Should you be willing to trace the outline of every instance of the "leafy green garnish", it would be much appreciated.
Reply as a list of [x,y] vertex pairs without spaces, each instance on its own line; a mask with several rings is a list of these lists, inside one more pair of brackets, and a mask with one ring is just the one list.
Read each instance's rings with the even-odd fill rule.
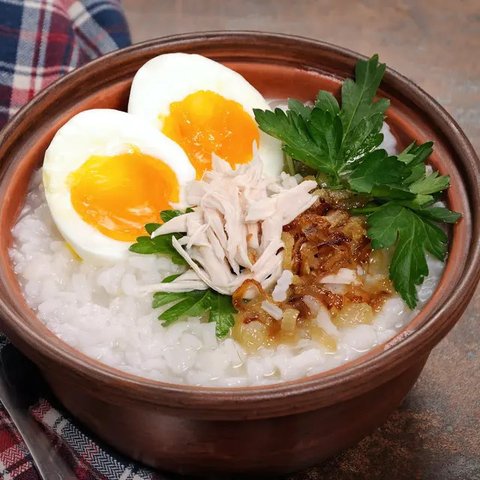
[[146,224],[145,227],[144,227],[148,234],[150,235],[161,226],[161,224],[155,223],[148,223],[150,224]]
[[236,311],[232,303],[232,297],[220,294],[212,290],[209,291],[212,293],[211,302],[210,315],[209,322],[216,322],[216,333],[217,337],[222,338],[226,336],[230,333],[230,329],[235,325],[235,319],[234,315]]
[[388,155],[385,150],[376,150],[366,154],[351,173],[348,179],[349,188],[353,191],[371,194],[375,187],[388,188],[396,188],[408,175],[409,171],[407,166],[403,163],[398,161],[396,157]]
[[[282,140],[284,153],[303,163],[314,170],[322,172],[331,177],[336,179],[338,168],[338,153],[341,143],[342,128],[340,119],[336,115],[335,117],[328,112],[318,109],[312,119],[312,110],[304,115],[295,110],[289,110],[285,112],[279,108],[273,112],[254,109],[255,117],[261,129],[272,136]],[[294,105],[291,101],[289,105]],[[325,132],[321,134],[324,128]]]
[[385,70],[385,65],[378,62],[378,56],[374,55],[368,60],[358,60],[355,71],[355,80],[349,79],[344,82],[341,91],[341,105],[331,93],[320,91],[313,106],[307,106],[296,100],[289,100],[287,110],[276,109],[272,111],[253,110],[260,129],[283,142],[283,149],[290,158],[288,165],[290,171],[299,165],[313,173],[323,188],[345,189],[368,198],[368,204],[365,208],[353,209],[351,213],[367,215],[368,233],[373,248],[396,247],[390,267],[390,277],[396,289],[411,309],[418,303],[416,287],[421,284],[428,273],[426,252],[444,261],[447,251],[447,235],[436,223],[455,223],[461,215],[443,207],[434,206],[439,194],[449,187],[449,178],[427,168],[426,161],[432,152],[433,142],[418,145],[414,142],[398,155],[390,155],[379,147],[383,139],[382,129],[385,113],[390,101],[386,99],[374,100]]
[[[183,235],[177,234],[167,234],[151,238],[151,234],[161,226],[161,224],[153,223],[145,224],[145,229],[149,236],[141,236],[136,239],[136,243],[132,244],[129,248],[130,251],[141,254],[161,254],[169,257],[174,264],[181,265],[185,265],[186,263],[184,259],[175,249],[172,245],[172,237],[175,236],[178,240]],[[188,208],[185,212],[180,210],[165,210],[159,213],[161,220],[165,223],[178,216],[194,210]]]
[[421,284],[428,273],[428,268],[425,255],[426,251],[443,262],[447,251],[447,235],[443,230],[428,220],[420,216],[415,211],[394,203],[384,205],[369,216],[368,221],[369,226],[368,235],[372,241],[372,247],[377,249],[390,247],[395,245],[395,251],[390,266],[390,276],[396,289],[402,296],[409,307],[414,309],[418,300],[416,286]]
[[390,103],[385,98],[375,102],[373,100],[386,66],[378,63],[378,56],[374,55],[369,61],[359,61],[356,68],[356,81],[346,79],[342,88],[342,110],[333,94],[320,91],[313,107],[307,107],[295,100],[290,100],[288,104],[289,109],[285,112],[277,108],[273,112],[254,109],[255,119],[262,130],[282,141],[284,151],[294,159],[327,176],[327,183],[332,186],[341,184],[341,175],[356,158],[372,150],[382,142],[383,136],[380,132],[383,123],[384,113]]
[[[234,324],[234,315],[236,311],[233,306],[231,297],[219,293],[211,289],[205,290],[196,290],[188,292],[158,292],[154,294],[152,306],[156,308],[170,304],[174,304],[158,316],[163,326],[167,326],[179,320],[189,317],[206,315],[209,322],[215,322],[217,337],[222,338],[228,335]],[[130,251],[142,254],[159,254],[168,256],[174,264],[183,265],[187,263],[172,245],[172,237],[181,238],[182,234],[168,234],[155,237],[147,236],[138,237],[136,243],[130,246]],[[160,218],[165,223],[177,216],[192,212],[190,207],[186,211],[176,210],[167,210],[160,212]],[[162,225],[161,224],[151,223],[144,226],[149,236]],[[180,274],[175,274],[165,278],[162,283],[169,283],[175,280]]]
[[168,235],[163,235],[152,238],[149,236],[144,236],[138,237],[136,243],[132,244],[129,248],[130,251],[140,254],[161,254],[169,257],[174,264],[181,265],[185,265],[186,263],[182,256],[178,253],[172,245],[172,237],[174,236],[178,239],[182,235],[174,234],[166,234]]
[[454,223],[461,218],[461,214],[449,210],[449,209],[442,207],[430,207],[426,208],[420,208],[416,209],[416,213],[421,216],[427,219],[431,220],[435,222],[440,222],[453,224]]
[[[188,292],[158,292],[154,294],[152,306],[156,308],[172,303],[175,303],[157,317],[162,321],[162,325],[167,326],[186,317],[207,315],[209,322],[215,322],[216,326],[216,335],[220,338],[227,336],[234,324],[234,315],[236,311],[232,304],[232,300],[230,296],[223,295],[211,289],[206,290],[196,290]],[[169,276],[164,282],[171,279]]]
[[164,223],[168,222],[171,219],[189,212],[194,211],[190,208],[185,211],[185,212],[181,210],[165,210],[161,212],[160,213],[160,217]]
[[374,98],[383,76],[386,66],[378,62],[378,55],[374,55],[369,61],[359,61],[356,66],[355,73],[355,81],[349,78],[343,83],[341,95],[342,99],[342,108],[338,113],[342,121],[344,133],[343,149],[345,162],[351,161],[378,146],[383,141],[383,136],[380,132],[383,122],[385,112],[389,105],[389,101],[385,98],[374,102]]

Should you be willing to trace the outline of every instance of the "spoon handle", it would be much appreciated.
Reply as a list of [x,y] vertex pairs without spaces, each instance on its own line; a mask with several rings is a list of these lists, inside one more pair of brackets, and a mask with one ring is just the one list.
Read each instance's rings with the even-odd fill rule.
[[52,445],[47,435],[29,413],[29,407],[32,403],[26,384],[30,383],[33,375],[39,375],[30,362],[11,345],[7,345],[0,350],[0,400],[19,432],[31,454],[32,458],[40,476],[44,480],[73,480],[77,478],[69,466]]

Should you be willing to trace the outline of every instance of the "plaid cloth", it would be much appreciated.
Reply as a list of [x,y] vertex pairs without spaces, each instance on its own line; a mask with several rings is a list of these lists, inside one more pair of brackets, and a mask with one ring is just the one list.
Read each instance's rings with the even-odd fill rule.
[[[35,366],[19,353],[3,336],[0,340],[0,367],[6,370],[9,378],[22,378],[22,398],[30,407],[31,414],[41,425],[50,439],[53,448],[57,450],[70,466],[77,479],[86,480],[167,480],[167,477],[158,474],[112,451],[78,425],[57,404]],[[0,478],[11,480],[40,480],[32,462],[32,457],[7,413],[4,409],[0,407]]]
[[[39,91],[61,76],[79,66],[105,53],[130,44],[128,28],[119,1],[109,0],[0,0],[0,127]],[[84,480],[153,480],[164,478],[110,451],[75,424],[69,416],[40,395],[40,388],[37,398],[34,394],[31,412],[34,417],[43,427],[51,439],[53,447],[57,449],[70,465],[78,478]],[[38,480],[39,476],[33,465],[31,456],[7,413],[0,404],[0,476],[6,480]],[[4,336],[0,336],[0,356],[20,355]],[[23,382],[34,382],[36,371],[28,378],[23,378]]]
[[118,0],[0,0],[0,129],[10,117],[37,93],[59,77],[90,60],[115,49],[129,45],[130,39],[127,25]]

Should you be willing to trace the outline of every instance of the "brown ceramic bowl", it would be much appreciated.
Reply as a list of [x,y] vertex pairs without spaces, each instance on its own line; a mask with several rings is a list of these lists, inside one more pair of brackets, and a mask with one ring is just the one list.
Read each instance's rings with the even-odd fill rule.
[[8,249],[12,241],[10,231],[24,202],[27,185],[33,171],[41,165],[44,152],[57,129],[79,111],[94,107],[125,109],[132,77],[141,65],[157,54],[180,51],[200,53],[222,62],[240,72],[267,97],[312,99],[320,88],[338,92],[341,80],[352,75],[358,54],[327,44],[297,37],[245,32],[219,32],[168,37],[137,45],[101,58],[66,76],[39,95],[13,119],[0,135],[1,180],[0,187],[0,288],[2,328],[19,348],[39,366],[56,395],[69,410],[102,439],[127,455],[159,468],[184,473],[203,473],[224,472],[270,474],[284,473],[312,465],[354,443],[383,422],[392,410],[399,405],[418,377],[432,349],[459,319],[472,295],[480,273],[479,228],[480,197],[478,160],[470,144],[453,119],[428,95],[410,81],[388,68],[381,89],[381,95],[390,98],[389,122],[400,143],[433,139],[436,147],[432,162],[443,173],[452,176],[447,200],[451,208],[463,214],[463,219],[453,228],[448,262],[436,292],[417,317],[391,341],[374,349],[360,359],[326,373],[268,387],[234,388],[205,388],[168,384],[136,377],[113,369],[83,355],[54,336],[26,305],[8,257]]

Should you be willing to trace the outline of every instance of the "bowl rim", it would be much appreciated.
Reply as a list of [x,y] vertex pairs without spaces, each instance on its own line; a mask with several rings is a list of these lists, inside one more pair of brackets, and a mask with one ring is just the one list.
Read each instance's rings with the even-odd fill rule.
[[[99,382],[111,390],[117,401],[131,401],[140,397],[147,403],[182,409],[194,409],[200,406],[210,410],[216,409],[245,411],[253,406],[257,407],[256,416],[273,416],[264,409],[265,401],[281,400],[286,397],[294,397],[300,400],[315,392],[316,406],[332,404],[371,388],[400,373],[399,366],[404,370],[414,361],[418,351],[432,348],[453,326],[459,305],[469,300],[480,277],[480,234],[479,215],[472,209],[471,241],[468,247],[469,261],[455,293],[444,300],[420,327],[403,336],[397,334],[391,339],[389,348],[370,357],[360,356],[357,362],[349,362],[335,369],[299,379],[263,386],[235,387],[206,387],[168,383],[132,375],[97,361],[88,361],[83,354],[73,354],[50,343],[33,330],[20,323],[17,312],[0,297],[0,312],[8,334],[23,345],[27,344],[41,350],[41,356],[57,363],[61,360],[76,376]],[[20,110],[0,132],[0,148],[8,137],[27,117],[31,108],[50,96],[53,91],[85,72],[92,71],[107,62],[171,44],[178,45],[179,49],[185,44],[191,44],[197,41],[222,42],[269,41],[280,42],[294,42],[306,48],[321,49],[354,61],[366,57],[351,50],[322,41],[291,35],[239,30],[229,31],[196,32],[162,37],[133,45],[98,58],[69,73],[49,86]],[[421,100],[424,109],[429,108],[431,116],[436,116],[444,134],[460,154],[462,167],[468,171],[470,179],[480,178],[479,162],[474,149],[454,119],[428,94],[406,77],[388,67],[384,77],[400,86],[410,99]],[[480,189],[477,182],[471,180],[468,191],[469,204],[480,204]],[[311,408],[312,401],[306,399],[302,408]]]

